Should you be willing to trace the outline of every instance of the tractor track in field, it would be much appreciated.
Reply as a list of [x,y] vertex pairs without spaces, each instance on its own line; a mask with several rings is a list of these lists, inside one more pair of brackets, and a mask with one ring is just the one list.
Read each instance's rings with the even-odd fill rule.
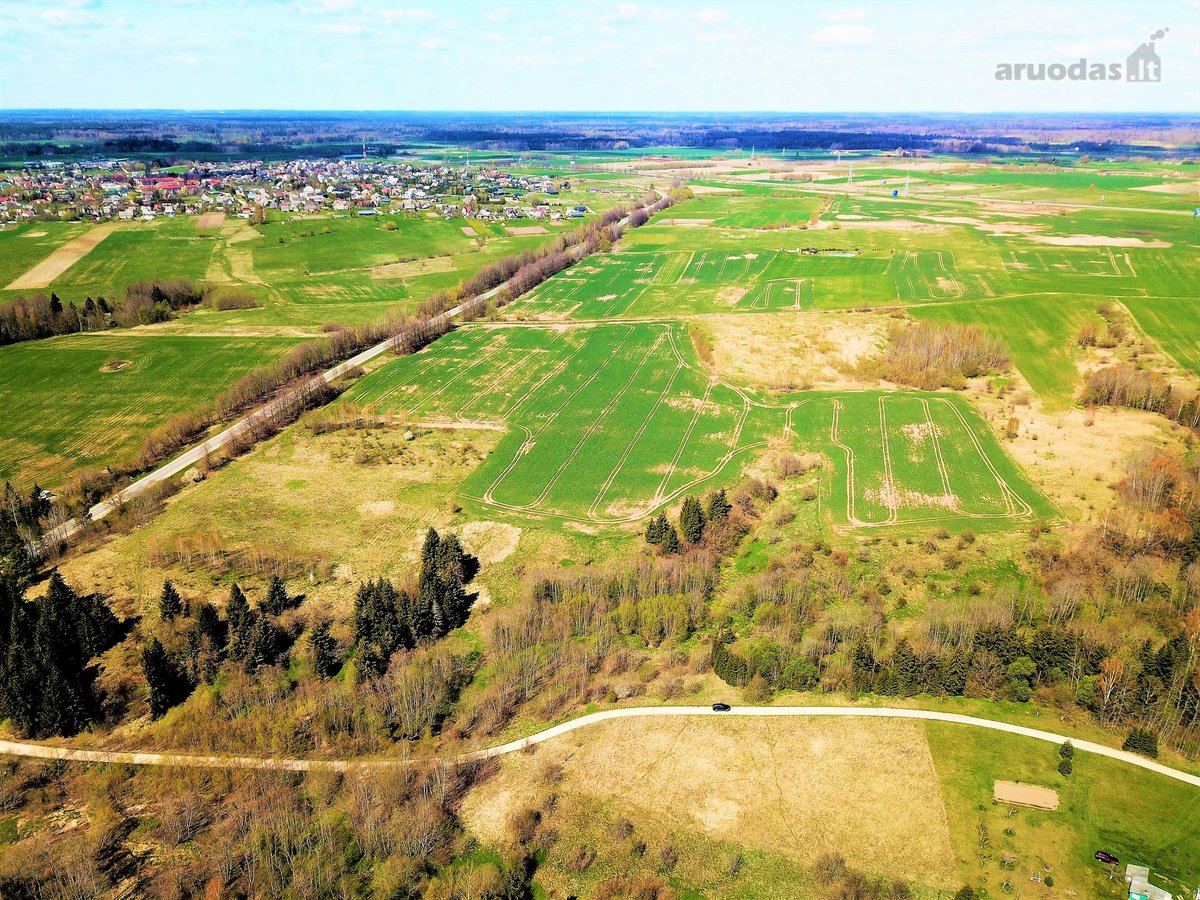
[[644,418],[641,424],[627,444],[621,456],[596,495],[588,511],[588,517],[595,520],[598,509],[631,454],[634,447],[644,434],[653,418],[665,401],[683,367],[677,365],[657,399],[655,403]]
[[622,398],[633,385],[654,352],[662,343],[669,328],[658,336],[647,350],[619,391],[615,393],[601,412],[591,422],[568,455],[563,461],[531,505],[535,507],[543,502],[590,438],[616,407]]

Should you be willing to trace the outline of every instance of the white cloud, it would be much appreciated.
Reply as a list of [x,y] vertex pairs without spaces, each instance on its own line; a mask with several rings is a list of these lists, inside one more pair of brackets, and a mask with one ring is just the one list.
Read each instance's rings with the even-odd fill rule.
[[331,15],[345,12],[351,9],[355,6],[356,0],[313,0],[304,6],[303,11],[310,14],[319,15]]
[[708,25],[723,24],[729,20],[729,14],[723,9],[708,8],[697,11],[696,18],[703,24]]
[[842,24],[826,26],[814,33],[812,38],[815,43],[838,47],[859,46],[873,43],[875,36],[873,30],[867,26]]
[[823,20],[836,22],[857,21],[865,20],[869,14],[867,9],[859,7],[847,7],[843,8],[824,10],[819,14]]
[[371,10],[383,18],[389,20],[408,20],[413,21],[433,19],[435,14],[431,10],[414,8],[383,8],[376,10]]
[[365,30],[363,25],[346,22],[338,22],[326,27],[329,32],[340,34],[360,34]]
[[441,38],[435,37],[428,37],[421,41],[420,45],[422,49],[426,50],[435,51],[441,49],[446,46],[446,41]]

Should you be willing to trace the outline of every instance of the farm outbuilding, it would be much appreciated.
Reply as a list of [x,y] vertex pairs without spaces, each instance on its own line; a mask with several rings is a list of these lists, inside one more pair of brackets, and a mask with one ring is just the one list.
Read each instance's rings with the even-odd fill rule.
[[1129,900],[1172,900],[1173,896],[1170,891],[1155,886],[1149,883],[1150,871],[1148,867],[1129,864],[1126,869],[1125,879],[1129,887]]

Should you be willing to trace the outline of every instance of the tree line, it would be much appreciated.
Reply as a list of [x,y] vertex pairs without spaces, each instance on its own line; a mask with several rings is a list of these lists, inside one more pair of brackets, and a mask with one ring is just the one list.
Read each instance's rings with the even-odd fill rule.
[[73,301],[64,304],[56,293],[19,298],[0,306],[0,346],[77,332],[104,330],[115,327],[129,327],[165,321],[176,313],[203,303],[211,289],[187,279],[141,281],[128,285],[121,299],[109,300],[102,296],[94,299],[89,295],[80,306]]

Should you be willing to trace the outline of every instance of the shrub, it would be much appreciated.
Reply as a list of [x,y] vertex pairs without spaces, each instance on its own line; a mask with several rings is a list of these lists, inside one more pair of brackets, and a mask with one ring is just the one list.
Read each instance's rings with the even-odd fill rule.
[[893,328],[889,343],[883,354],[864,363],[867,373],[893,382],[927,390],[961,386],[965,378],[975,377],[1008,367],[1008,360],[1000,341],[974,325],[917,323]]
[[1058,767],[1059,774],[1065,777],[1070,776],[1073,770],[1073,766],[1070,759],[1065,758],[1060,760]]

